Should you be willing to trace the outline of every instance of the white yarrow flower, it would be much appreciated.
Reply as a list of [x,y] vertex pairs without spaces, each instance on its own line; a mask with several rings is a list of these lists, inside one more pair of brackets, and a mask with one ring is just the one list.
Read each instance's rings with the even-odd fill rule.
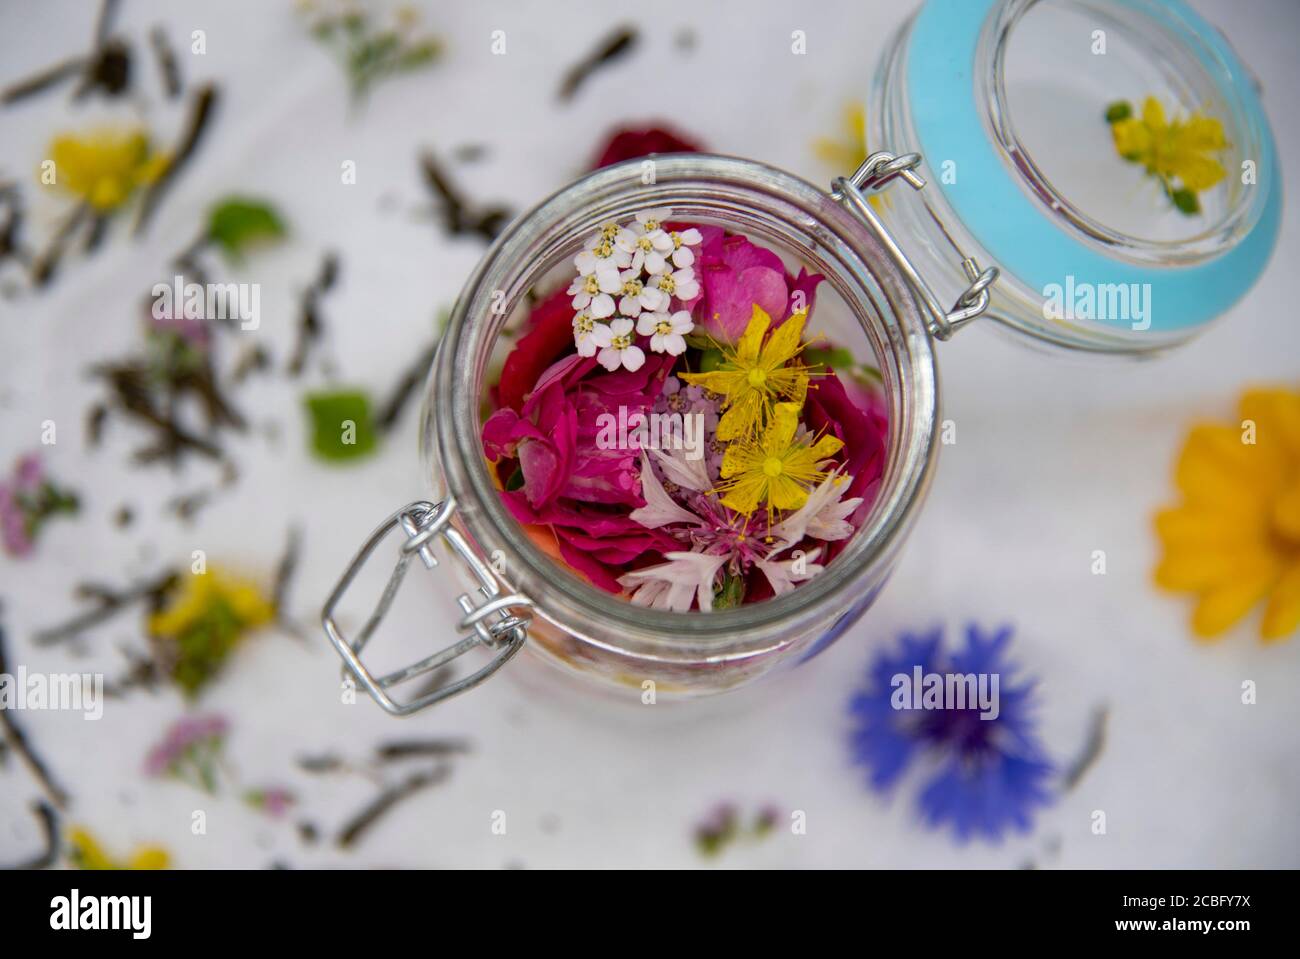
[[608,325],[596,322],[595,318],[587,311],[577,313],[572,322],[575,345],[580,356],[587,357],[593,357],[599,348],[608,345],[612,338]]
[[698,296],[700,291],[699,284],[692,269],[688,267],[670,272],[665,272],[651,277],[647,284],[670,297],[676,297],[680,300],[690,300]]
[[633,320],[621,317],[613,320],[607,327],[609,334],[606,343],[597,338],[598,345],[602,347],[597,355],[598,362],[606,369],[612,372],[622,367],[632,371],[639,369],[645,363],[645,354],[635,343]]
[[672,263],[679,268],[691,267],[695,260],[695,252],[690,248],[700,245],[702,241],[702,235],[698,229],[690,228],[680,232],[674,231],[667,234],[672,243],[673,251],[671,257]]
[[589,238],[584,249],[576,255],[573,262],[580,275],[585,276],[602,270],[607,273],[613,269],[614,274],[630,265],[632,255],[625,247],[632,243],[632,234],[628,230],[620,228],[612,237],[606,235],[606,231],[600,232]]
[[615,302],[611,294],[618,293],[622,288],[622,283],[617,270],[606,270],[600,267],[596,272],[575,278],[567,292],[573,296],[571,303],[576,310],[588,310],[594,317],[603,318],[612,315],[615,310]]
[[622,295],[618,303],[619,312],[624,316],[636,318],[644,310],[657,310],[667,305],[667,300],[657,288],[647,286],[641,276],[640,271],[634,268],[624,271],[620,276],[622,284],[620,291]]
[[650,347],[653,352],[678,356],[685,352],[687,345],[683,335],[692,332],[693,326],[689,311],[680,310],[670,315],[665,312],[641,314],[637,324],[637,332],[642,335],[651,337]]

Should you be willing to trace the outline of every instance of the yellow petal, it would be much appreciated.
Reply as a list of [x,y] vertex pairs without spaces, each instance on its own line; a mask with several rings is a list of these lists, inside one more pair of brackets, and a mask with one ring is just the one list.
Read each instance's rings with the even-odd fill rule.
[[745,393],[726,410],[719,421],[716,435],[719,440],[724,441],[748,438],[756,432],[760,424],[763,407],[763,398],[761,393],[752,390]]
[[1158,133],[1166,127],[1166,119],[1162,105],[1158,99],[1152,96],[1148,96],[1143,103],[1142,122],[1151,132]]
[[159,870],[168,869],[170,862],[170,857],[166,850],[155,846],[145,846],[136,851],[131,858],[129,868],[133,870]]
[[1265,611],[1261,625],[1261,636],[1267,643],[1290,637],[1300,626],[1300,561],[1296,561],[1280,578],[1274,588]]
[[1206,152],[1224,150],[1228,145],[1222,125],[1218,119],[1194,113],[1186,122],[1183,129],[1183,143],[1187,148]]
[[750,320],[743,335],[737,345],[736,356],[739,361],[738,365],[746,366],[751,365],[759,357],[762,340],[771,324],[771,317],[756,304],[754,303]]
[[710,372],[698,373],[680,373],[677,377],[692,385],[696,385],[715,393],[727,395],[739,380],[743,379],[744,374],[733,370],[715,370]]
[[804,488],[787,476],[782,475],[770,480],[768,492],[769,504],[777,510],[788,511],[799,509],[807,502],[808,494]]
[[772,335],[762,353],[763,366],[772,369],[782,366],[799,352],[801,339],[807,316],[806,311],[794,314],[784,322]]
[[811,448],[813,458],[817,461],[825,460],[839,452],[845,444],[836,437],[826,434],[819,438]]
[[757,507],[760,499],[767,487],[766,477],[760,472],[750,471],[737,480],[720,500],[723,504],[736,511],[745,515],[751,514]]
[[1269,592],[1278,577],[1275,567],[1266,570],[1262,569],[1250,575],[1243,575],[1203,593],[1194,611],[1192,622],[1193,631],[1201,638],[1217,637],[1238,623]]
[[1300,463],[1300,393],[1281,389],[1252,389],[1243,394],[1239,406],[1240,420],[1254,422],[1257,444],[1267,447],[1280,447],[1281,454],[1293,463]]
[[1158,536],[1166,548],[1189,547],[1205,548],[1210,547],[1240,548],[1262,540],[1266,532],[1265,518],[1262,509],[1254,517],[1240,513],[1224,512],[1204,507],[1183,506],[1157,512],[1154,525]]
[[799,424],[798,418],[800,409],[798,405],[793,403],[776,403],[773,409],[772,420],[765,431],[762,444],[763,450],[770,455],[780,457],[790,448]]
[[1155,570],[1154,578],[1157,585],[1171,591],[1202,591],[1264,573],[1275,574],[1277,560],[1264,546],[1233,550],[1215,550],[1183,549],[1169,552]]
[[1221,509],[1239,511],[1267,496],[1281,481],[1282,475],[1277,458],[1262,451],[1260,446],[1242,443],[1242,432],[1232,427],[1205,424],[1192,428],[1178,461],[1175,473],[1176,482],[1190,503],[1214,506]]

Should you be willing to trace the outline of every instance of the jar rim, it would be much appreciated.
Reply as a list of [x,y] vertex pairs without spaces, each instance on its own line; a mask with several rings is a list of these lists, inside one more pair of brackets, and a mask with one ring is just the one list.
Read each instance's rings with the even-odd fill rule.
[[[788,173],[754,161],[712,154],[677,154],[624,162],[596,171],[558,191],[507,226],[473,273],[453,308],[426,390],[423,437],[427,462],[435,453],[446,489],[456,499],[459,522],[479,548],[503,550],[508,584],[534,601],[539,615],[591,645],[651,659],[715,663],[752,656],[789,642],[792,635],[847,615],[887,574],[928,487],[935,459],[938,389],[933,350],[923,310],[905,278],[876,239],[831,195]],[[636,208],[665,206],[739,216],[752,209],[782,220],[842,266],[841,282],[858,284],[862,302],[849,302],[867,334],[888,348],[881,360],[897,387],[889,393],[890,451],[875,503],[862,528],[822,573],[786,594],[736,608],[705,613],[663,611],[638,606],[571,575],[555,577],[555,561],[536,546],[501,501],[481,450],[479,405],[487,359],[501,326],[542,270],[521,267],[532,259],[553,264],[577,237],[588,236],[593,227]],[[645,163],[653,163],[651,182],[642,176]]]

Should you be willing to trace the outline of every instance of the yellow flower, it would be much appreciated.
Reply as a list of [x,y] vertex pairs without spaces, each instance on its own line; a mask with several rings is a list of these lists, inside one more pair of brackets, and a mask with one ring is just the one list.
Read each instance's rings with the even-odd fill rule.
[[68,834],[69,855],[74,865],[85,870],[113,870],[120,869],[143,870],[155,870],[168,869],[170,862],[169,854],[159,846],[139,846],[124,865],[107,854],[95,838],[83,827],[73,827]]
[[169,607],[150,616],[149,630],[154,636],[175,637],[186,632],[206,618],[218,607],[228,610],[241,628],[248,629],[263,625],[274,619],[275,609],[256,584],[231,575],[217,568],[209,568],[206,573],[188,576],[180,594]]
[[1300,392],[1281,389],[1259,389],[1246,392],[1239,401],[1240,425],[1199,424],[1191,430],[1177,463],[1175,479],[1184,501],[1179,506],[1158,512],[1154,523],[1165,554],[1155,572],[1155,583],[1168,590],[1196,593],[1198,600],[1192,619],[1193,631],[1202,638],[1218,637],[1245,617],[1259,602],[1266,602],[1259,632],[1265,641],[1279,640],[1295,632],[1300,623]]
[[844,444],[838,439],[826,434],[812,442],[795,438],[799,423],[799,403],[777,403],[761,441],[738,440],[728,445],[721,466],[722,483],[713,491],[722,493],[721,502],[733,510],[749,516],[763,501],[771,515],[779,511],[799,509],[807,502],[809,489],[823,480],[828,473],[819,464],[840,450]]
[[722,395],[725,411],[719,422],[717,436],[718,440],[746,439],[756,435],[771,416],[773,405],[781,401],[792,401],[798,409],[805,399],[809,380],[808,366],[791,362],[804,348],[801,337],[806,319],[806,312],[794,313],[763,343],[772,322],[770,316],[755,303],[747,328],[736,345],[721,347],[722,359],[717,369],[709,372],[679,374],[682,380]]
[[139,186],[154,182],[163,172],[170,160],[165,154],[152,151],[147,134],[140,130],[99,129],[84,137],[65,135],[54,138],[49,152],[54,164],[55,183],[83,200],[98,212],[108,212],[124,204]]
[[1116,151],[1126,160],[1142,164],[1149,173],[1160,178],[1168,189],[1176,178],[1182,187],[1195,193],[1211,188],[1226,176],[1225,168],[1212,155],[1229,147],[1220,120],[1197,113],[1168,122],[1161,104],[1155,97],[1147,97],[1143,105],[1141,117],[1129,116],[1110,124]]

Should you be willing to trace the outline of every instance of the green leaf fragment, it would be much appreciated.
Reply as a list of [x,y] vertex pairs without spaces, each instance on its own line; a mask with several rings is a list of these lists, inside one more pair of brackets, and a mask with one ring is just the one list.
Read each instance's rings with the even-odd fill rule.
[[273,207],[259,200],[233,197],[219,202],[210,212],[208,226],[208,239],[233,258],[241,256],[251,244],[282,238],[287,233],[283,221]]
[[1127,119],[1132,116],[1132,108],[1130,103],[1126,101],[1116,101],[1108,106],[1105,113],[1105,118],[1108,123],[1112,124]]
[[1199,201],[1195,192],[1185,187],[1171,192],[1170,197],[1177,209],[1187,215],[1195,215],[1201,212]]
[[311,450],[321,459],[338,462],[362,458],[375,450],[377,442],[370,400],[364,392],[352,390],[308,394],[304,400],[311,422],[312,433]]
[[745,580],[743,576],[728,571],[724,573],[721,583],[715,588],[713,607],[716,610],[728,609],[738,607],[743,601],[745,593]]

